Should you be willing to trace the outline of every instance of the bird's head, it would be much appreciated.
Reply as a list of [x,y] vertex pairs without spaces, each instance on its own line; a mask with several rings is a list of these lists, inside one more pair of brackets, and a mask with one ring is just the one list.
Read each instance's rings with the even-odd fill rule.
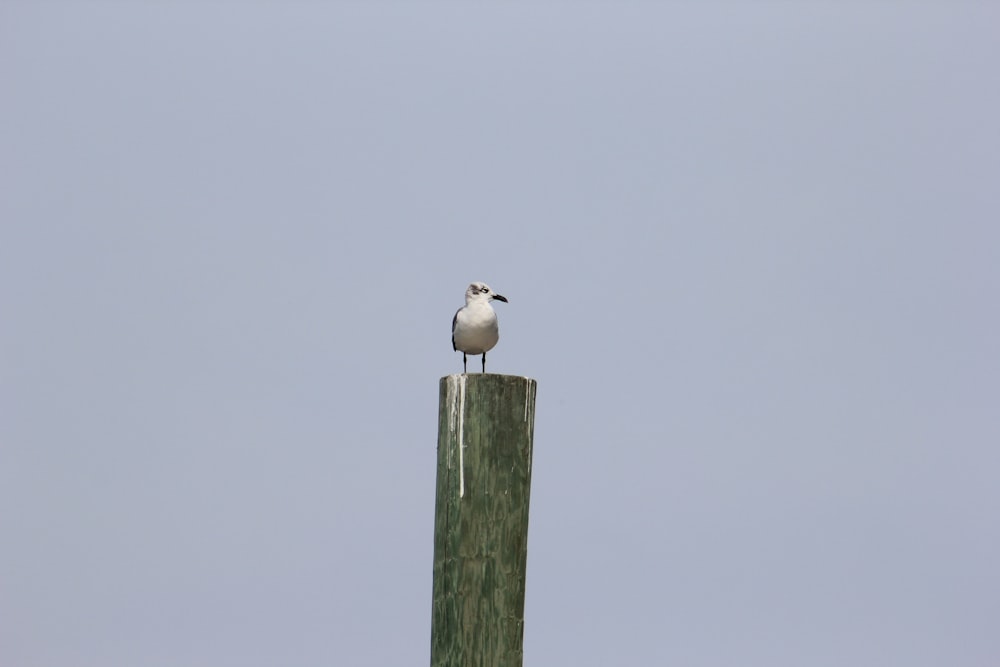
[[504,302],[508,302],[507,298],[494,292],[489,286],[482,282],[475,282],[470,284],[466,292],[466,303],[477,301],[491,301],[495,300]]

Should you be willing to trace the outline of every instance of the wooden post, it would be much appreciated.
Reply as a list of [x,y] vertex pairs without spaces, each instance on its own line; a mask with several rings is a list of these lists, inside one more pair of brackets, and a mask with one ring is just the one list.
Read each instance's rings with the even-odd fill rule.
[[440,389],[434,548],[431,667],[521,667],[523,652],[523,620],[528,519],[536,381],[525,377],[490,374],[455,375],[441,378]]

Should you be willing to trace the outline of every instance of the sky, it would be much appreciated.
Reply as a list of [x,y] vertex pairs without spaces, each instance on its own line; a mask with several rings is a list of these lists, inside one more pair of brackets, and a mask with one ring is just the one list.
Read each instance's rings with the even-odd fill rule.
[[0,6],[0,640],[0,664],[22,667],[418,666],[429,662],[438,382],[462,367],[450,341],[450,321],[470,281],[485,281],[510,300],[496,305],[502,330],[488,369],[538,380],[525,614],[524,665],[994,666],[1000,658],[1000,311],[1000,84],[1000,10],[994,2],[565,2],[8,2]]

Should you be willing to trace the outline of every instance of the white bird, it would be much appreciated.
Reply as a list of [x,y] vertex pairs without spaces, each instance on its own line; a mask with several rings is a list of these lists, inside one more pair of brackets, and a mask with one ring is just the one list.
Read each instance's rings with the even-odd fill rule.
[[497,344],[499,335],[497,315],[489,303],[494,300],[508,302],[507,298],[492,291],[489,286],[481,282],[475,282],[469,285],[465,295],[466,305],[458,310],[453,318],[452,329],[453,350],[463,352],[463,372],[467,373],[467,354],[482,354],[482,367],[485,374],[486,353]]

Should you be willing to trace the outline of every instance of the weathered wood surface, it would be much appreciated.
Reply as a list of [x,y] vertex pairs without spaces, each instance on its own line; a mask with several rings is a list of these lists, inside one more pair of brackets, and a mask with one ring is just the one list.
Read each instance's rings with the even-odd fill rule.
[[451,375],[441,379],[435,520],[431,667],[521,667],[528,521],[536,381],[525,377],[490,374]]

